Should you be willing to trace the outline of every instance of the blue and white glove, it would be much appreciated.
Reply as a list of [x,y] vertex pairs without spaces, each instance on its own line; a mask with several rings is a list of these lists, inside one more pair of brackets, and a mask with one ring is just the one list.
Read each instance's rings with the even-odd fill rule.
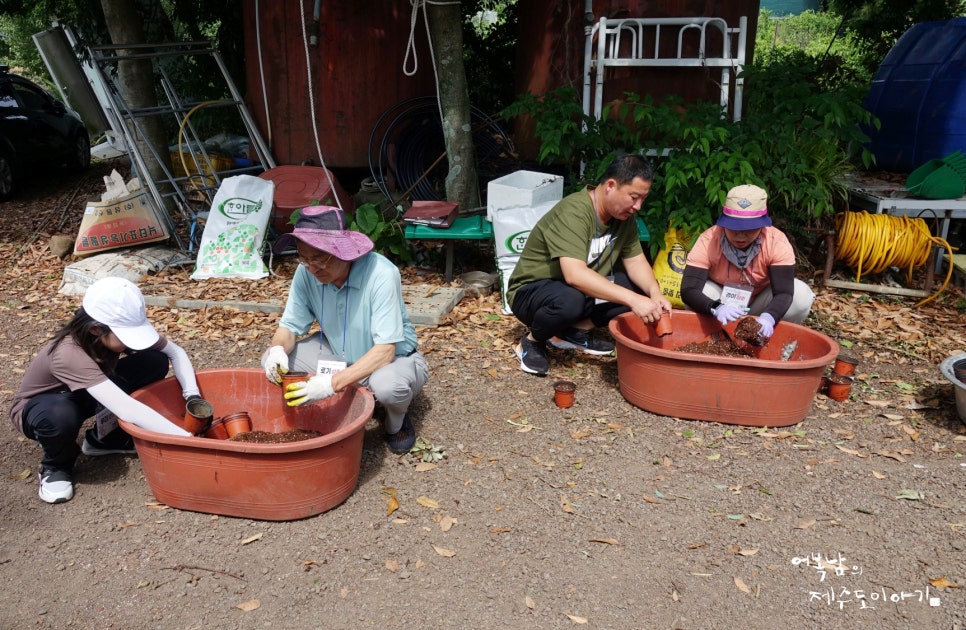
[[281,375],[287,373],[289,369],[288,355],[280,344],[269,348],[265,356],[264,363],[265,372],[268,380],[276,384],[281,384]]
[[763,313],[762,315],[758,316],[757,320],[760,325],[760,329],[759,336],[764,339],[769,339],[773,335],[776,322],[771,314],[767,313]]
[[712,313],[722,326],[728,323],[736,320],[740,318],[745,314],[745,310],[736,306],[728,304],[722,304],[713,310]]
[[308,380],[294,383],[287,386],[284,396],[287,401],[287,406],[297,406],[329,397],[335,393],[331,383],[332,379],[332,374],[315,375]]

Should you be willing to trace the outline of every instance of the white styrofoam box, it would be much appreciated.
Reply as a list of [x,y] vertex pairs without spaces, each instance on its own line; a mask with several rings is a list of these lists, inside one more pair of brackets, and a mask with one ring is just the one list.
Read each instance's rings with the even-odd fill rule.
[[487,190],[487,220],[494,221],[493,216],[496,210],[507,208],[531,207],[549,202],[559,201],[563,195],[563,176],[524,170],[520,170],[489,182]]
[[557,201],[549,201],[535,206],[521,207],[510,207],[500,208],[495,211],[493,221],[493,228],[495,244],[495,252],[498,259],[507,256],[519,256],[522,252],[531,230],[538,220],[556,205]]

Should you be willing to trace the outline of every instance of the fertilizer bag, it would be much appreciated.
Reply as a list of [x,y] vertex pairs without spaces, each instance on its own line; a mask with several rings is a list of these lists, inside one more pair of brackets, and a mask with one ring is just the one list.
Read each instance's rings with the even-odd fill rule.
[[241,278],[258,279],[268,276],[268,270],[262,259],[262,254],[268,223],[272,213],[274,190],[274,185],[272,181],[248,175],[238,175],[224,179],[215,196],[203,234],[192,279],[197,280],[212,278]]
[[686,238],[684,231],[675,227],[670,227],[665,234],[664,243],[655,260],[653,270],[662,290],[662,294],[668,299],[674,308],[685,308],[680,294],[681,284],[689,250],[690,240]]

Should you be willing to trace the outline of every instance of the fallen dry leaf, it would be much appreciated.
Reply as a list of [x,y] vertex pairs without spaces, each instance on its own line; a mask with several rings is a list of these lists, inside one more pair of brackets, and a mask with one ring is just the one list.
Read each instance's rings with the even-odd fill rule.
[[393,573],[397,573],[400,567],[398,562],[390,559],[385,561],[385,565],[386,569]]
[[872,471],[872,475],[877,479],[885,479],[886,475],[877,471]]
[[14,475],[10,475],[9,478],[15,480],[23,480],[32,475],[32,471],[29,469],[25,469],[19,473]]
[[433,509],[440,509],[440,504],[435,500],[421,494],[416,500],[417,503],[425,507]]
[[751,548],[747,549],[743,549],[737,552],[739,555],[746,556],[751,556],[755,555],[759,553],[759,549],[755,548]]
[[449,532],[453,525],[457,523],[457,519],[447,515],[441,518],[439,522],[440,528],[443,532]]
[[340,590],[340,597],[345,600],[347,596],[349,591],[348,591],[347,587],[342,587]]
[[592,538],[588,540],[591,542],[603,543],[603,544],[619,546],[621,543],[615,539],[607,538]]
[[751,594],[751,589],[745,584],[743,580],[738,577],[733,577],[734,582],[737,588],[743,592],[747,594]]
[[261,539],[263,537],[263,533],[258,533],[245,539],[241,543],[241,545],[246,545]]
[[891,458],[901,463],[905,463],[906,460],[898,453],[889,451],[876,451],[875,454],[880,456],[885,457]]
[[535,603],[533,599],[528,595],[525,598],[525,605],[531,610],[535,608]]
[[428,462],[420,462],[415,465],[414,470],[417,472],[426,472],[435,469],[438,465]]
[[258,609],[260,606],[260,601],[256,599],[253,599],[237,605],[236,608],[241,610],[247,612]]
[[488,531],[491,533],[497,534],[510,532],[513,530],[510,528],[492,528]]
[[432,545],[433,549],[435,550],[438,555],[445,557],[454,557],[456,554],[456,552],[451,550],[434,545]]
[[589,621],[585,618],[568,614],[567,616],[573,623],[582,625],[587,623]]
[[812,527],[817,523],[816,519],[806,519],[797,523],[793,528],[796,529],[807,529]]
[[119,524],[118,523],[118,527],[123,529],[124,528],[135,526],[138,524],[134,522],[124,522]]
[[570,514],[574,514],[575,511],[572,505],[567,498],[561,495],[560,500],[561,507],[563,511]]
[[836,445],[836,448],[841,451],[851,455],[857,456],[861,458],[867,458],[869,454],[864,454],[856,450],[850,449],[840,445]]
[[960,586],[950,581],[946,577],[941,577],[928,580],[933,587],[941,589],[952,588],[960,588]]

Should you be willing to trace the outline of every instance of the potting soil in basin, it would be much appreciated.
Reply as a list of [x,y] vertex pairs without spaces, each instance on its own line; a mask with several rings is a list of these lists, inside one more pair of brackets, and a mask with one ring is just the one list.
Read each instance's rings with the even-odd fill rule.
[[[330,398],[294,408],[285,405],[280,387],[269,382],[261,368],[198,370],[197,377],[202,397],[213,404],[215,418],[239,411],[249,412],[253,430],[280,433],[299,429],[320,432],[322,437],[292,442],[271,444],[166,435],[150,432],[121,419],[121,427],[132,436],[148,483],[156,499],[172,507],[201,512],[274,521],[298,519],[316,515],[340,504],[354,491],[358,480],[365,426],[374,411],[374,399],[368,389],[354,385]],[[133,396],[180,426],[184,416],[184,404],[179,383],[172,377],[135,392]]]
[[800,325],[780,321],[767,345],[770,350],[761,356],[779,356],[792,340],[796,345],[787,360],[746,357],[717,356],[677,352],[675,348],[704,340],[722,328],[713,317],[676,309],[672,315],[673,333],[662,337],[630,312],[611,320],[609,327],[616,343],[619,384],[621,393],[630,403],[645,410],[667,416],[759,427],[778,427],[796,424],[806,416],[815,394],[820,388],[825,370],[833,362],[839,351],[837,343],[829,337]]

